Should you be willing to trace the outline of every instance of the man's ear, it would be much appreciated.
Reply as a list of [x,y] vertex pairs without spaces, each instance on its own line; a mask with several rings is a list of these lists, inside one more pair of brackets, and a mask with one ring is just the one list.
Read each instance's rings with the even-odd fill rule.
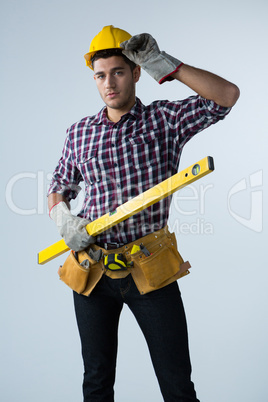
[[134,69],[133,72],[133,76],[135,83],[138,82],[141,74],[141,68],[138,64]]

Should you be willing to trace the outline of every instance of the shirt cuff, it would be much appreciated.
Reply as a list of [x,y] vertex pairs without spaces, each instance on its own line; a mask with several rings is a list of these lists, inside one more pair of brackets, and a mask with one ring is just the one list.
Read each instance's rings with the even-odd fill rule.
[[52,182],[49,188],[47,195],[54,193],[62,194],[67,200],[68,201],[72,201],[70,200],[75,199],[81,190],[81,187],[76,184],[69,184],[67,185],[59,183],[56,181],[52,181]]
[[224,117],[230,112],[232,108],[230,107],[226,107],[219,105],[215,102],[212,100],[205,100],[207,104],[207,108],[210,113],[214,115],[218,115],[219,116]]

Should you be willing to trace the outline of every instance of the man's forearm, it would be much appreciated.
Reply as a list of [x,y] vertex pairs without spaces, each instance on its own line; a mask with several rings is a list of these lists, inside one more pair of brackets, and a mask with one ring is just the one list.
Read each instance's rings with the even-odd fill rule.
[[53,206],[58,203],[62,201],[65,202],[69,209],[70,209],[70,205],[66,198],[61,194],[57,193],[50,193],[48,197],[48,204],[49,212]]
[[201,96],[207,99],[212,100],[218,104],[225,107],[231,107],[235,104],[239,97],[240,93],[239,88],[234,84],[210,72],[187,65],[183,64],[176,73],[172,74],[172,77],[178,80],[186,85]]

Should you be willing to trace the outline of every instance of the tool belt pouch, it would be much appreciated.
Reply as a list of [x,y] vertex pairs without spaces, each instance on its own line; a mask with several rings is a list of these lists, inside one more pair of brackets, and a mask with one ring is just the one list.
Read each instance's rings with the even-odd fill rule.
[[59,276],[62,281],[72,289],[78,293],[82,293],[86,287],[90,270],[90,267],[85,267],[81,266],[77,260],[72,252],[71,252],[59,270]]
[[[101,264],[94,261],[90,257],[85,251],[78,252],[78,261],[75,257],[74,253],[71,252],[64,263],[60,268],[58,273],[61,280],[73,290],[77,292],[88,296],[96,285],[102,276],[103,270]],[[88,267],[83,266],[80,264],[84,261],[88,261]]]
[[145,279],[149,286],[156,289],[166,285],[168,283],[172,282],[172,277],[175,280],[188,273],[186,268],[190,267],[190,263],[184,263],[184,261],[177,249],[177,243],[174,233],[169,233],[168,235],[162,236],[153,242],[146,245],[151,255],[147,257],[140,252],[136,253],[137,255],[133,254],[134,265],[138,264],[143,274]]

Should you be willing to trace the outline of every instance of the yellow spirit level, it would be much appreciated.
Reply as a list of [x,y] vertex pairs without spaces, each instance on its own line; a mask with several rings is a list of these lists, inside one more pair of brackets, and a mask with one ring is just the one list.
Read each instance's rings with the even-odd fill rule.
[[[212,157],[208,156],[196,163],[181,171],[146,191],[123,204],[114,211],[112,211],[89,223],[86,227],[87,231],[91,236],[95,236],[101,233],[124,220],[166,197],[172,194],[176,191],[184,187],[210,173],[214,170],[214,162]],[[63,239],[43,250],[38,253],[38,264],[44,264],[57,257],[69,250]]]

